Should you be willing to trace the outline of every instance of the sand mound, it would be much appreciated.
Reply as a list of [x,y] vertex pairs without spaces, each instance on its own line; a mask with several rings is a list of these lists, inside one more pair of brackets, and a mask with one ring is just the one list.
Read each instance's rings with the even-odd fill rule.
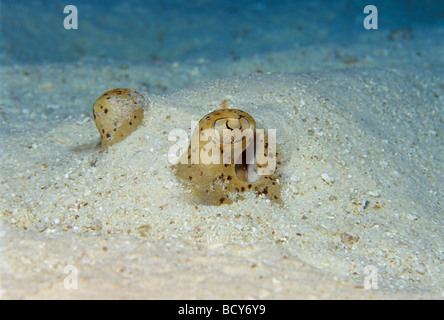
[[[362,292],[366,266],[374,266],[378,274],[378,286],[392,294],[407,290],[413,294],[438,294],[442,287],[442,247],[443,129],[444,72],[412,69],[395,70],[357,69],[304,74],[267,74],[213,81],[163,96],[151,95],[152,106],[145,115],[143,125],[124,141],[112,146],[104,154],[98,151],[99,136],[92,120],[49,119],[32,128],[10,132],[7,139],[1,138],[1,175],[2,195],[0,210],[2,221],[2,294],[7,297],[165,297],[192,297],[227,298],[296,298],[311,295],[315,297],[367,297],[368,292]],[[259,127],[277,129],[283,204],[273,204],[264,196],[253,196],[230,205],[206,206],[183,198],[189,192],[176,178],[166,156],[173,142],[168,141],[168,133],[175,128],[189,130],[191,122],[216,109],[225,99],[231,107],[242,109],[254,117]],[[63,268],[73,264],[79,271],[79,291],[63,290]],[[214,290],[228,279],[231,283],[223,294]],[[29,240],[41,244],[39,248],[29,244]],[[377,297],[383,291],[372,291],[372,297]],[[154,273],[160,275],[153,286]],[[123,290],[118,294],[110,288]],[[90,106],[93,101],[81,101]],[[26,280],[26,289],[20,286]]]

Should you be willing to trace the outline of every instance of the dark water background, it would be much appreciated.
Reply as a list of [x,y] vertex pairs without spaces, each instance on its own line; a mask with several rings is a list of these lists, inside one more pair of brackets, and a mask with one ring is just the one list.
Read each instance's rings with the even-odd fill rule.
[[[278,51],[290,50],[306,46],[371,44],[377,47],[384,41],[403,41],[421,38],[436,37],[437,41],[443,41],[444,23],[444,0],[337,0],[333,1],[265,0],[245,0],[227,1],[205,0],[194,1],[188,0],[69,0],[2,0],[0,8],[0,64],[74,61],[87,58],[99,58],[146,62],[191,61],[201,59],[211,61],[247,59],[251,56]],[[363,26],[364,15],[363,10],[368,3],[378,7],[378,30],[366,30]],[[63,26],[64,15],[63,10],[66,5],[75,5],[78,10],[78,30],[66,30]]]

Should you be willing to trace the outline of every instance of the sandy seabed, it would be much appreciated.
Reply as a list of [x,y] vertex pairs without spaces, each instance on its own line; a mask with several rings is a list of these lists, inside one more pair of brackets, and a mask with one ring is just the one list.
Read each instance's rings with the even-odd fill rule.
[[[1,73],[9,78],[3,86],[10,94],[2,98],[2,105],[23,104],[2,110],[0,183],[1,187],[0,298],[117,298],[278,299],[311,298],[443,298],[443,222],[442,211],[444,70],[437,68],[374,68],[291,74],[260,74],[214,80],[163,95],[150,94],[151,106],[145,113],[144,124],[125,140],[102,154],[98,148],[99,136],[90,115],[92,102],[111,85],[107,80],[112,70],[79,63],[53,66],[20,66],[2,67]],[[225,99],[231,107],[247,111],[263,129],[277,128],[283,205],[272,203],[264,196],[252,196],[230,205],[208,206],[184,199],[188,191],[177,179],[166,157],[172,144],[167,135],[174,128],[189,130],[191,122],[218,108]],[[365,269],[371,265],[377,273],[378,290],[364,290]],[[73,270],[77,273],[77,289],[67,289],[67,281]],[[128,74],[145,73],[138,65],[121,68]],[[125,87],[147,90],[127,78]],[[30,90],[24,91],[12,89],[28,83]]]

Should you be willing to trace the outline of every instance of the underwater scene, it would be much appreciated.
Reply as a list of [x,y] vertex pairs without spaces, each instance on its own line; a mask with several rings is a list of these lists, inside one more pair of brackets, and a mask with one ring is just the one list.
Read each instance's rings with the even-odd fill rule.
[[444,218],[443,213],[444,159],[444,1],[436,0],[236,0],[0,0],[0,175],[0,299],[444,299]]

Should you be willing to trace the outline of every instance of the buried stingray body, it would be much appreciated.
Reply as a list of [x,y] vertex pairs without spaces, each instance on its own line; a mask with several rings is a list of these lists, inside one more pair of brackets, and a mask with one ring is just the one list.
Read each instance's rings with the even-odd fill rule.
[[[191,192],[194,201],[198,204],[215,205],[230,204],[249,195],[264,196],[274,202],[281,202],[281,186],[279,181],[277,153],[274,147],[269,150],[268,145],[276,147],[274,135],[267,136],[263,130],[256,130],[256,124],[253,118],[245,112],[237,109],[225,109],[215,110],[202,118],[193,134],[190,146],[177,165],[176,175]],[[101,140],[101,151],[105,150],[110,146],[125,139],[141,125],[144,117],[144,111],[148,110],[150,102],[146,94],[142,94],[132,89],[114,89],[106,92],[96,100],[93,106],[93,115]]]
[[[191,191],[196,203],[210,205],[230,204],[251,194],[258,196],[262,195],[275,202],[280,202],[280,195],[281,187],[278,180],[279,174],[274,166],[269,167],[259,164],[257,159],[266,159],[276,164],[276,154],[268,153],[268,138],[262,130],[256,131],[256,125],[254,120],[248,113],[235,109],[221,109],[212,112],[201,119],[193,134],[190,145],[177,167],[176,174]],[[260,143],[265,148],[256,148]],[[261,158],[259,152],[263,153]]]

